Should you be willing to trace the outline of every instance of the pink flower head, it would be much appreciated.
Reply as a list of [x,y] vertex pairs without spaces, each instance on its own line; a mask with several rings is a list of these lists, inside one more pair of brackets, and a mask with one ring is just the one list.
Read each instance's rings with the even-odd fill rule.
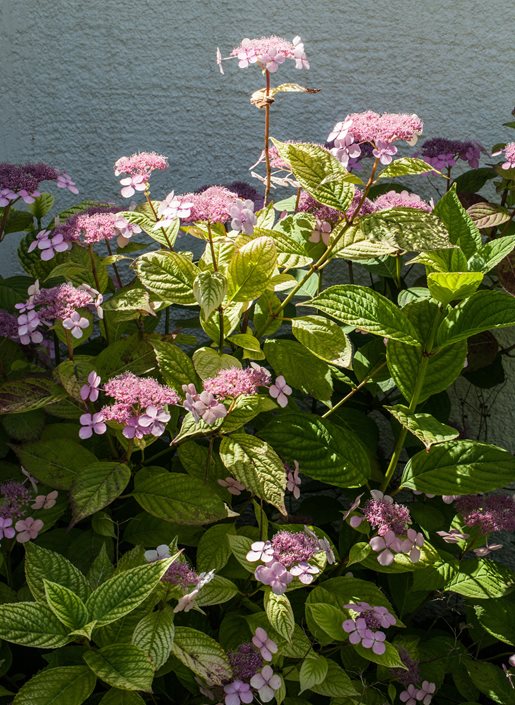
[[107,427],[104,421],[105,417],[101,411],[93,414],[86,413],[80,416],[81,428],[79,432],[79,437],[84,440],[92,437],[93,434],[101,435],[105,433],[107,429]]
[[287,384],[285,379],[283,375],[279,375],[276,379],[274,384],[271,385],[269,389],[269,393],[272,398],[276,400],[280,407],[285,408],[288,404],[288,398],[292,393],[292,388]]
[[9,539],[14,538],[16,531],[12,525],[13,521],[12,518],[0,516],[0,540],[4,538]]
[[82,213],[75,216],[70,226],[73,230],[73,238],[77,240],[81,240],[84,244],[89,245],[112,239],[118,236],[119,232],[117,225],[121,219],[117,212],[104,211],[89,213]]
[[87,318],[81,316],[79,312],[74,311],[69,317],[63,320],[62,324],[65,329],[70,331],[72,336],[77,339],[80,339],[83,335],[83,330],[89,327],[89,322]]
[[[297,69],[309,69],[309,64],[301,38],[297,36],[291,42],[276,36],[270,36],[257,39],[244,38],[238,47],[233,49],[229,58],[237,58],[239,67],[244,68],[256,63],[261,69],[274,73],[278,70],[279,66],[289,59],[293,60]],[[219,67],[224,59],[218,53],[217,60]]]
[[310,564],[304,561],[300,563],[291,567],[290,570],[290,574],[295,577],[299,579],[300,582],[306,585],[310,584],[314,581],[314,576],[321,572],[318,567],[310,565]]
[[17,533],[16,540],[20,543],[24,543],[37,538],[44,525],[43,521],[39,519],[34,519],[31,517],[27,517],[26,519],[17,521],[15,527]]
[[515,168],[515,141],[507,144],[502,151],[504,155],[506,161],[503,163],[501,168],[505,170]]
[[261,561],[265,563],[269,563],[273,561],[274,557],[274,551],[270,541],[260,541],[251,543],[251,550],[246,554],[246,559],[251,562]]
[[272,667],[269,665],[265,665],[260,672],[255,674],[250,681],[250,685],[257,690],[262,702],[264,703],[269,702],[275,697],[275,693],[281,686],[282,682],[281,677],[274,673]]
[[163,409],[152,405],[149,405],[144,411],[144,412],[139,418],[138,422],[140,427],[141,427],[145,430],[145,434],[150,434],[156,437],[161,436],[164,432],[167,424],[171,417],[170,414]]
[[99,394],[99,387],[101,382],[101,378],[94,370],[88,374],[87,383],[82,386],[80,390],[80,396],[83,401],[89,401],[94,402],[98,400]]
[[22,314],[17,317],[18,335],[20,343],[24,345],[41,343],[43,340],[43,335],[38,329],[41,323],[41,320],[38,314],[35,310],[27,310],[27,313]]
[[401,192],[391,191],[383,194],[373,201],[373,208],[375,212],[382,211],[393,208],[400,207],[404,207],[413,208],[428,212],[432,212],[432,206],[417,195],[405,190]]
[[255,573],[255,578],[260,582],[271,587],[273,594],[284,594],[286,591],[289,584],[294,578],[281,562],[274,561],[267,565],[261,565],[256,568]]
[[346,168],[348,167],[350,160],[359,158],[361,154],[361,148],[359,144],[355,142],[355,137],[351,134],[346,134],[345,136],[339,137],[334,141],[334,146],[330,151],[342,164]]
[[384,141],[378,140],[375,148],[373,151],[373,155],[379,160],[381,164],[386,165],[391,164],[393,156],[397,153],[397,148],[394,146]]
[[239,496],[246,489],[244,485],[234,478],[229,476],[224,479],[218,479],[217,482],[220,486],[224,487],[229,493],[235,496]]
[[42,509],[49,509],[55,506],[58,495],[58,491],[54,490],[47,495],[37,495],[32,505],[31,504],[32,508],[37,510]]
[[493,494],[489,495],[468,495],[459,497],[455,499],[455,507],[463,518],[465,526],[470,527],[477,527],[482,534],[487,534],[497,531],[515,531],[515,504],[513,495],[501,494]]
[[79,191],[76,185],[68,173],[63,171],[57,176],[56,183],[57,187],[66,189],[72,193],[72,194],[77,195]]
[[221,369],[214,377],[204,380],[204,391],[210,393],[220,400],[228,398],[235,398],[241,395],[252,395],[257,394],[260,387],[268,386],[270,379],[270,373],[264,368],[258,365],[254,365],[245,369],[234,367]]
[[380,142],[389,144],[400,140],[405,141],[412,147],[423,130],[423,123],[417,115],[387,113],[379,114],[372,111],[367,111],[362,113],[353,113],[346,117],[352,121],[351,132],[356,142],[360,143],[367,142],[376,145]]
[[168,404],[177,404],[179,398],[176,392],[171,388],[161,384],[155,379],[148,377],[140,377],[130,372],[125,372],[105,382],[104,389],[104,393],[121,404],[136,405],[141,409],[151,406],[163,407]]
[[224,690],[225,696],[224,701],[225,705],[239,705],[242,703],[247,704],[252,702],[254,698],[250,685],[240,680],[234,680],[234,681],[225,685]]
[[66,251],[71,248],[71,243],[65,241],[62,233],[49,230],[42,230],[37,233],[36,238],[30,245],[27,252],[31,252],[37,248],[40,250],[40,258],[44,261],[50,261],[57,253]]
[[[95,303],[92,294],[83,286],[75,288],[72,284],[67,283],[48,289],[41,289],[34,295],[33,302],[39,309],[39,315],[42,321],[51,326],[57,320],[63,321],[71,317],[80,308],[94,307]],[[79,325],[80,329],[87,326]],[[74,324],[76,319],[71,319]]]
[[294,466],[293,470],[289,465],[285,465],[286,474],[287,478],[287,490],[292,493],[292,494],[295,499],[299,499],[301,494],[300,487],[302,482],[299,476],[299,465],[298,461],[294,460]]
[[184,202],[188,204],[190,212],[188,216],[183,216],[183,222],[187,223],[199,221],[214,223],[225,223],[231,219],[231,208],[239,199],[238,194],[222,186],[212,186],[199,193],[192,193],[186,194],[181,197]]
[[384,607],[374,607],[365,602],[346,604],[345,609],[350,609],[358,613],[359,617],[352,619],[345,620],[342,625],[345,632],[349,634],[349,642],[352,644],[360,644],[365,648],[371,648],[373,652],[379,655],[385,653],[386,648],[384,643],[386,638],[385,634],[380,630],[388,628],[396,623],[395,617]]
[[392,530],[395,534],[403,534],[411,522],[411,518],[408,508],[403,505],[397,503],[389,496],[377,490],[372,490],[371,495],[372,499],[365,504],[363,511],[365,517],[371,526],[377,529],[380,536]]
[[247,235],[251,235],[257,222],[257,218],[254,212],[254,202],[249,199],[245,200],[238,199],[230,208],[231,224],[231,229],[237,232],[242,232]]
[[131,197],[137,191],[144,191],[147,189],[151,173],[156,170],[163,170],[168,168],[168,163],[167,158],[154,152],[140,152],[127,157],[122,157],[115,162],[115,177],[125,173],[129,176],[120,180],[122,186],[121,195],[127,198]]
[[288,531],[284,530],[275,534],[271,542],[273,548],[275,560],[280,562],[287,568],[302,562],[308,562],[314,555],[322,550],[318,538],[305,531]]
[[157,211],[159,218],[158,222],[156,224],[155,229],[161,227],[170,225],[178,218],[183,220],[191,216],[191,211],[193,206],[193,202],[184,196],[175,195],[173,190],[160,204]]
[[327,138],[327,142],[335,142],[339,141],[344,140],[352,126],[352,120],[348,117],[343,121],[337,122],[330,133]]
[[266,661],[271,661],[273,657],[273,654],[277,653],[278,647],[276,643],[271,639],[269,637],[265,629],[261,627],[257,627],[252,640],[253,645],[258,649],[262,657]]

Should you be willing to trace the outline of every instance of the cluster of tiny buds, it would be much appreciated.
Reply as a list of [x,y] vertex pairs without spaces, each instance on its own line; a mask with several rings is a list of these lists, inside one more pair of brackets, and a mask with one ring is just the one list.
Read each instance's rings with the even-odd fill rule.
[[[10,480],[0,484],[0,542],[4,539],[14,539],[21,544],[36,539],[44,526],[43,520],[30,516],[30,509],[37,510],[48,510],[55,506],[59,494],[55,489],[46,494],[37,494],[37,481],[22,467],[22,472],[26,478],[23,483],[15,480]],[[30,489],[25,485],[30,484]]]
[[275,594],[284,594],[292,581],[296,578],[304,585],[308,585],[312,583],[316,575],[320,573],[320,569],[309,561],[318,553],[324,552],[328,563],[335,563],[335,556],[328,541],[325,537],[321,539],[306,526],[304,532],[297,532],[283,531],[279,532],[270,540],[253,542],[246,557],[249,562],[258,562],[262,563],[255,570],[255,579],[270,587]]
[[362,522],[367,521],[370,526],[378,531],[369,541],[369,546],[378,554],[377,559],[381,565],[388,566],[392,564],[395,558],[395,554],[405,554],[414,563],[419,562],[421,555],[420,549],[424,543],[424,538],[422,534],[409,527],[411,520],[408,508],[403,505],[394,502],[393,498],[377,490],[371,490],[371,499],[366,502],[362,510],[362,515],[355,512],[360,506],[361,494],[344,514],[344,519],[348,519],[351,526],[356,529]]

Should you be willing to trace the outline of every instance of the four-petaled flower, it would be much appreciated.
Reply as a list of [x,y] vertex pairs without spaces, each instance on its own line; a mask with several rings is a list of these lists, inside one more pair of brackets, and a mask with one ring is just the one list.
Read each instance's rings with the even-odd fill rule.
[[88,374],[87,383],[82,386],[80,390],[80,396],[83,401],[89,401],[94,402],[98,400],[99,394],[99,387],[101,382],[101,378],[94,370]]
[[282,682],[281,677],[274,673],[272,668],[270,665],[266,665],[250,679],[250,685],[257,690],[262,702],[269,702],[275,697],[275,693],[281,686]]
[[135,174],[137,175],[125,177],[119,180],[121,185],[122,185],[121,194],[124,198],[129,198],[134,195],[136,191],[140,192],[145,191],[148,185],[148,179],[144,176],[140,174]]
[[286,591],[288,586],[295,577],[287,570],[283,564],[277,561],[274,561],[266,565],[261,565],[256,568],[255,575],[256,579],[266,585],[270,586],[274,594],[284,594]]
[[145,559],[148,562],[155,562],[155,561],[170,557],[170,547],[166,544],[161,544],[155,549],[150,549],[145,551],[144,554]]
[[217,482],[220,486],[224,487],[231,495],[237,496],[241,494],[246,489],[244,485],[234,478],[229,476],[224,479],[218,479]]
[[39,519],[34,519],[31,517],[25,518],[27,519],[16,521],[15,528],[17,532],[16,539],[19,543],[24,543],[37,538],[45,523]]
[[143,414],[139,417],[138,422],[139,426],[143,428],[145,433],[151,434],[158,437],[164,433],[166,424],[171,418],[170,414],[163,409],[150,405],[145,410]]
[[384,566],[388,566],[392,564],[394,560],[394,553],[400,552],[401,546],[401,541],[391,529],[382,536],[374,536],[369,542],[369,544],[373,550],[379,554],[377,559],[380,564]]
[[12,518],[8,517],[0,517],[0,540],[4,538],[10,539],[14,537],[16,532],[12,524]]
[[239,705],[243,703],[247,704],[252,702],[254,698],[250,685],[240,680],[234,680],[233,682],[229,683],[224,686],[225,698],[225,705]]
[[62,324],[65,329],[70,331],[72,336],[77,339],[81,338],[83,334],[83,330],[89,326],[89,322],[87,318],[81,316],[79,312],[75,311],[69,317],[63,320]]
[[292,469],[288,466],[286,466],[287,482],[287,490],[292,493],[292,494],[295,499],[299,499],[301,492],[300,493],[301,480],[299,476],[299,465],[298,461],[294,460],[294,468]]
[[299,579],[301,583],[306,584],[306,585],[312,583],[314,579],[314,576],[320,572],[319,568],[311,565],[304,561],[290,568],[290,574]]
[[391,144],[388,143],[381,140],[377,140],[375,149],[373,149],[373,155],[378,158],[381,164],[386,165],[391,164],[393,157],[397,152],[397,148]]
[[271,661],[273,657],[273,654],[277,653],[278,647],[276,643],[271,639],[270,639],[266,630],[261,627],[257,627],[252,640],[253,645],[259,650],[262,657],[265,661]]
[[58,495],[58,491],[54,490],[47,495],[37,495],[34,500],[33,504],[31,505],[33,509],[49,509],[55,506]]
[[287,406],[288,402],[288,398],[292,393],[292,388],[287,384],[285,379],[283,375],[279,375],[276,379],[274,384],[271,385],[269,389],[269,393],[272,398],[276,400],[279,405],[283,408]]
[[105,433],[107,429],[107,427],[104,421],[104,415],[101,411],[93,414],[86,413],[80,416],[81,429],[79,431],[79,435],[81,439],[89,439],[93,434],[101,435]]
[[251,543],[251,550],[246,554],[246,559],[251,562],[261,561],[265,563],[269,563],[273,561],[273,549],[272,545],[270,541],[260,541]]

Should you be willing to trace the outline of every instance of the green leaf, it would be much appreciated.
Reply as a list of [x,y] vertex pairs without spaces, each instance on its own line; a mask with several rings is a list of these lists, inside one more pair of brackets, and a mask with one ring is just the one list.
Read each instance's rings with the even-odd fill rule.
[[444,226],[434,214],[414,208],[404,207],[396,207],[368,215],[360,219],[360,227],[366,237],[381,241],[385,241],[399,250],[412,251],[427,251],[453,247],[453,243],[449,238],[449,234]]
[[364,231],[361,226],[361,218],[357,224],[349,227],[348,223],[344,221],[334,227],[331,236],[333,242],[339,239],[333,251],[336,258],[356,260],[376,258],[390,255],[398,252],[398,246],[386,240],[381,240],[371,237],[370,233]]
[[478,690],[485,695],[492,701],[501,705],[515,705],[515,691],[512,687],[503,670],[493,664],[482,661],[477,661],[467,658],[464,663],[471,681]]
[[336,664],[334,660],[327,659],[328,669],[326,677],[324,681],[311,687],[312,692],[325,696],[330,697],[340,698],[344,697],[355,698],[358,694],[350,678],[341,667]]
[[318,309],[342,322],[373,334],[400,341],[408,345],[419,346],[420,342],[416,330],[406,317],[403,311],[385,297],[367,287],[355,285],[336,285],[329,288],[304,305]]
[[514,610],[515,606],[513,593],[501,598],[482,601],[473,605],[473,610],[478,621],[484,629],[496,639],[508,644],[515,646],[515,623],[513,619]]
[[173,612],[169,606],[165,605],[163,609],[146,615],[137,625],[132,636],[132,643],[144,651],[148,656],[155,670],[158,670],[168,659],[170,655],[174,637],[175,630],[173,620]]
[[220,447],[220,457],[229,474],[242,483],[253,494],[275,506],[281,513],[286,514],[284,502],[284,494],[286,486],[286,476],[283,463],[274,450],[265,442],[254,436],[242,433],[235,433],[222,439]]
[[83,656],[85,662],[96,676],[112,687],[132,691],[152,692],[152,683],[154,675],[154,671],[145,651],[131,644],[113,644],[102,648],[97,651],[88,651]]
[[236,585],[228,579],[221,576],[214,576],[214,578],[202,588],[196,600],[196,604],[199,606],[208,606],[220,604],[227,602],[237,595],[239,591]]
[[86,607],[89,613],[90,619],[97,622],[97,626],[109,624],[130,613],[144,601],[153,591],[166,571],[177,557],[177,556],[136,567],[116,574],[102,584],[91,594],[86,603]]
[[385,653],[380,655],[376,654],[370,649],[365,648],[360,644],[352,646],[358,654],[363,658],[374,663],[381,665],[388,668],[397,668],[406,669],[405,665],[401,658],[397,649],[391,644],[385,642]]
[[13,701],[13,705],[80,705],[89,698],[95,688],[96,678],[86,666],[65,666],[43,670],[34,676],[20,688]]
[[446,346],[461,340],[465,340],[473,335],[488,330],[515,326],[515,297],[497,290],[483,290],[477,292],[448,313],[437,331],[436,342],[438,346]]
[[377,178],[393,178],[410,175],[417,175],[432,172],[442,175],[441,173],[427,162],[422,159],[416,158],[403,157],[395,160],[379,173]]
[[482,229],[496,227],[512,219],[508,209],[500,205],[482,201],[473,204],[467,208],[467,212],[477,228]]
[[300,688],[300,693],[310,689],[314,686],[325,682],[328,671],[328,661],[325,657],[313,654],[304,659],[301,666],[299,674]]
[[209,528],[203,533],[201,538],[197,547],[197,570],[206,572],[213,569],[217,571],[221,570],[227,563],[231,555],[231,549],[228,536],[235,534],[235,527],[231,524],[221,524]]
[[472,257],[469,263],[469,269],[476,271],[487,272],[504,260],[512,252],[515,247],[515,235],[507,235],[488,242]]
[[[346,641],[346,635],[342,628],[342,623],[346,619],[346,615],[341,608],[333,604],[318,602],[307,602],[305,608],[307,624],[314,636],[323,643],[329,643],[333,641],[340,642]],[[319,629],[323,633],[321,637]]]
[[264,599],[264,607],[268,620],[277,633],[289,642],[291,642],[295,625],[295,619],[291,605],[287,596],[273,593],[270,589],[266,589]]
[[497,177],[496,171],[490,167],[481,167],[479,168],[469,170],[459,176],[455,180],[456,188],[458,193],[477,193],[488,181]]
[[73,630],[82,628],[88,622],[88,613],[84,603],[79,596],[67,588],[54,582],[44,579],[43,581],[46,599],[48,605],[52,611],[64,625]]
[[198,380],[192,361],[189,356],[176,345],[162,340],[151,338],[150,342],[155,353],[160,373],[165,384],[175,389],[178,393],[182,394],[182,386],[190,383],[197,384]]
[[198,274],[193,283],[193,293],[201,309],[203,315],[206,319],[219,307],[224,299],[228,286],[226,277],[221,272],[213,272],[206,270]]
[[193,354],[193,363],[197,374],[202,380],[214,377],[222,369],[228,369],[236,367],[241,368],[241,363],[238,359],[231,355],[225,354],[221,354],[217,351],[207,347],[200,347]]
[[429,289],[433,298],[446,305],[452,301],[464,299],[474,294],[483,279],[483,274],[479,272],[435,272],[428,274],[427,279]]
[[198,273],[198,269],[188,257],[183,254],[172,252],[157,251],[144,254],[137,259],[133,266],[143,286],[149,291],[155,294],[168,303],[187,305],[196,304],[196,299],[193,293],[193,283]]
[[241,302],[249,301],[257,298],[267,290],[276,265],[277,255],[274,241],[268,237],[257,237],[244,245],[235,252],[231,260],[227,274],[228,286],[228,296],[232,301]]
[[125,464],[114,462],[97,462],[83,468],[80,474],[74,482],[70,490],[74,524],[107,506],[121,494],[127,485],[131,477],[130,468]]
[[482,246],[482,240],[481,235],[477,227],[461,204],[456,192],[456,184],[453,184],[451,188],[438,202],[433,210],[433,214],[437,216],[443,222],[449,233],[451,242],[459,246],[467,258],[475,254]]
[[35,599],[40,602],[45,602],[46,598],[43,580],[46,578],[67,588],[80,597],[85,602],[90,592],[90,587],[85,577],[80,570],[61,554],[39,546],[31,541],[25,544],[25,575],[27,583]]
[[316,357],[298,342],[289,340],[275,340],[266,340],[264,347],[265,354],[276,375],[283,375],[289,385],[316,399],[330,406],[333,388],[331,371],[327,363]]
[[55,648],[63,646],[69,642],[68,630],[54,614],[52,610],[45,604],[33,602],[18,602],[0,604],[0,639],[25,646],[41,648]]
[[246,536],[234,535],[228,535],[229,544],[233,555],[240,564],[249,572],[253,573],[255,569],[255,563],[251,562],[246,559],[246,556],[251,549],[252,539]]
[[248,423],[261,413],[273,410],[277,408],[276,403],[267,395],[240,395],[231,405],[231,409],[223,421],[220,428],[221,432],[228,433],[234,431]]
[[49,380],[42,377],[24,377],[26,378],[14,381],[6,382],[0,385],[0,414],[15,414],[41,408],[65,398],[65,394],[62,389]]
[[320,316],[312,315],[292,319],[292,333],[298,341],[312,353],[321,359],[331,364],[347,368],[351,366],[352,354],[352,349],[350,341],[340,327],[332,321]]
[[325,483],[341,487],[360,487],[366,483],[371,471],[369,457],[359,438],[351,431],[340,427],[316,416],[297,413],[287,413],[274,418],[258,433],[280,453],[282,458],[288,461],[298,460],[303,474]]
[[84,467],[97,461],[96,456],[78,443],[67,439],[56,438],[50,441],[40,441],[19,446],[14,449],[20,462],[29,473],[48,486],[60,490],[68,490],[79,475]]
[[433,445],[458,438],[460,433],[455,429],[447,425],[440,422],[435,418],[429,414],[423,413],[417,413],[410,411],[408,407],[402,405],[386,406],[385,407],[403,427],[407,429],[424,444],[425,447],[428,451]]
[[515,469],[515,458],[506,450],[496,446],[469,440],[447,442],[435,446],[428,452],[422,451],[410,458],[404,470],[401,487],[419,490],[426,493],[441,495],[461,495],[482,493],[507,486],[513,481]]
[[173,655],[177,658],[195,674],[205,681],[208,685],[219,686],[231,679],[232,673],[228,658],[221,646],[213,639],[204,633],[188,627],[177,627],[172,648]]
[[484,599],[499,598],[512,591],[515,584],[515,574],[508,568],[497,562],[486,559],[467,559],[460,562],[458,572],[452,575],[449,581],[444,584],[443,589],[447,591],[454,592],[466,597],[476,599]]
[[103,695],[99,705],[145,705],[145,701],[143,699],[137,692],[131,691],[125,691],[113,688]]
[[199,525],[215,522],[228,516],[227,509],[220,497],[212,491],[210,486],[199,479],[182,474],[170,473],[161,468],[146,467],[136,475],[133,496],[143,509],[153,516],[178,524]]
[[280,154],[290,165],[297,180],[305,190],[321,203],[342,212],[346,211],[351,204],[355,189],[351,183],[355,180],[336,158],[326,149],[320,146],[307,143],[288,144],[273,140]]

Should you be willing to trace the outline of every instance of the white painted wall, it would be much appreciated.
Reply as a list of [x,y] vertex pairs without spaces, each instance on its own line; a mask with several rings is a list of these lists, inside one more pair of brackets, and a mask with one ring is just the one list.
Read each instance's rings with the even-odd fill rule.
[[[334,123],[348,112],[368,109],[418,113],[426,123],[425,135],[478,140],[489,146],[508,137],[501,125],[513,110],[513,33],[515,5],[504,0],[327,0],[203,0],[0,0],[2,113],[0,136],[0,161],[42,160],[69,170],[86,198],[115,198],[118,192],[111,165],[119,156],[141,150],[155,150],[169,156],[171,169],[155,181],[165,192],[190,190],[203,184],[245,178],[261,147],[262,114],[248,104],[248,96],[263,81],[257,69],[238,70],[236,62],[226,62],[226,76],[219,75],[214,59],[217,44],[225,55],[243,38],[275,33],[289,38],[301,34],[312,66],[308,73],[282,66],[278,76],[283,81],[295,80],[321,89],[319,95],[286,95],[273,111],[272,133],[280,138],[322,141]],[[508,391],[497,398],[498,422],[492,424],[492,439],[508,443],[515,418]],[[0,249],[0,275],[16,272],[15,237],[11,236]]]

